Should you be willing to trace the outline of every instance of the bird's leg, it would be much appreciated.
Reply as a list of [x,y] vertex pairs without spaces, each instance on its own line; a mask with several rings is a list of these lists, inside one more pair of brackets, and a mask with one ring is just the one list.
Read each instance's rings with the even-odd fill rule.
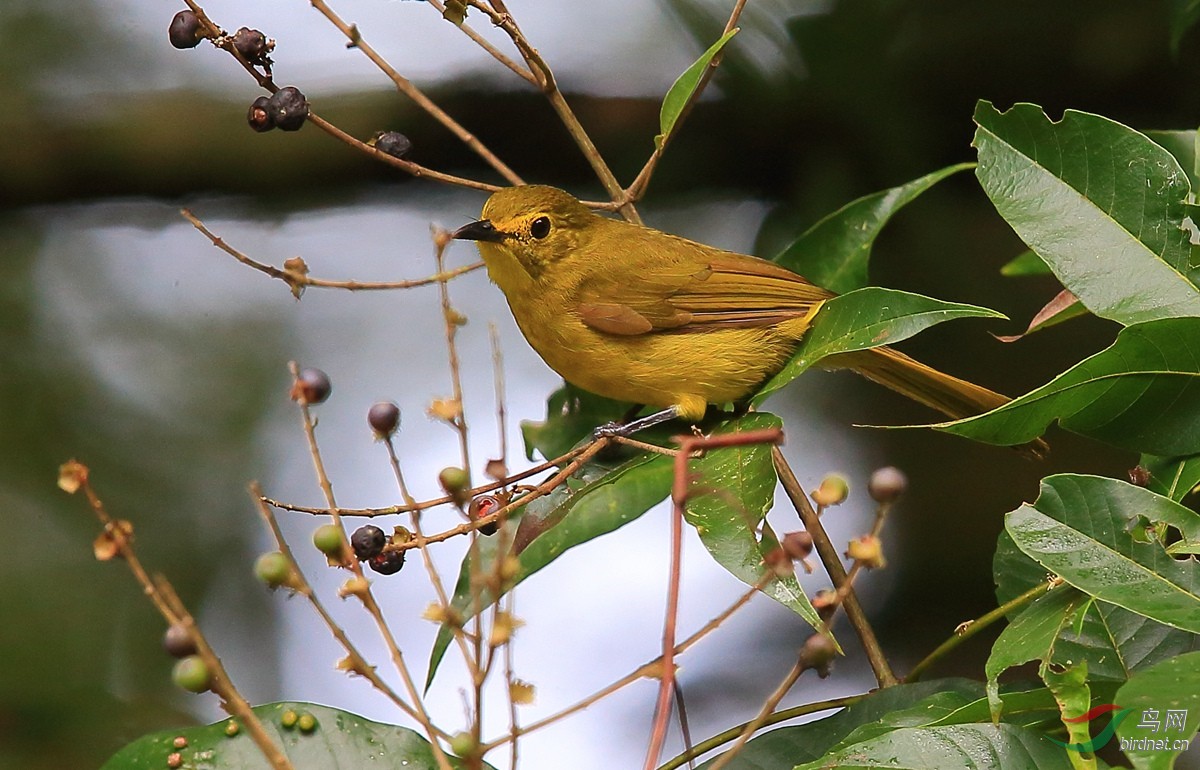
[[610,437],[627,437],[637,432],[661,423],[674,419],[678,416],[678,409],[675,405],[658,412],[627,422],[610,422],[596,428],[593,433],[595,438]]

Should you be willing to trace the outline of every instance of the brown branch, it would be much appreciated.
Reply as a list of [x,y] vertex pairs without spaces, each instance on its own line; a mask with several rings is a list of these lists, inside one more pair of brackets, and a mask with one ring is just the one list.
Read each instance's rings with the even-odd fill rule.
[[[292,566],[295,582],[289,587],[307,599],[332,635],[347,653],[350,671],[362,676],[394,704],[412,718],[420,722],[420,716],[416,709],[401,698],[399,694],[379,676],[375,666],[370,665],[320,600],[301,569],[270,507],[263,501],[260,487],[257,482],[252,482],[248,490],[255,501],[256,507],[273,537],[279,551],[285,555]],[[443,732],[429,724],[434,733],[445,736]]]
[[502,0],[489,0],[491,7],[478,0],[469,0],[468,4],[489,16],[493,24],[506,32],[539,82],[539,86],[562,123],[591,167],[617,209],[627,220],[641,224],[641,219],[632,201],[628,199],[623,189],[559,89],[552,71],[540,54],[530,43],[518,26]]
[[783,441],[783,432],[776,427],[707,437],[683,436],[674,438],[678,446],[674,464],[672,495],[673,509],[671,532],[671,556],[667,604],[663,630],[660,684],[652,732],[644,766],[645,770],[652,770],[658,763],[669,719],[675,679],[674,661],[675,635],[681,576],[682,528],[691,482],[687,464],[695,451],[758,444],[768,444],[776,446]]
[[[587,449],[588,445],[573,448],[563,455],[497,481],[492,482],[467,490],[466,494],[472,497],[487,493],[553,468],[559,467],[575,458]],[[340,516],[371,517],[413,511],[420,511],[453,502],[451,496],[444,496],[426,501],[385,507],[356,509],[338,508]],[[264,496],[264,502],[278,509],[317,515],[330,515],[331,509],[323,507],[302,506],[277,500]],[[491,521],[496,520],[490,516],[483,521]],[[522,498],[519,504],[525,504]]]
[[179,213],[211,242],[213,246],[223,251],[242,263],[270,277],[278,279],[289,285],[293,291],[311,286],[322,288],[333,288],[357,291],[408,289],[446,281],[483,267],[483,262],[478,262],[423,278],[384,282],[342,281],[314,278],[302,272],[279,268],[257,261],[229,245],[225,240],[208,229],[206,225],[188,209],[182,208]]
[[222,663],[198,628],[192,615],[179,599],[172,586],[164,577],[158,576],[152,579],[143,567],[132,545],[132,525],[126,522],[115,520],[109,515],[101,499],[90,483],[88,467],[73,460],[60,468],[59,486],[71,494],[81,488],[93,512],[104,528],[103,538],[112,549],[112,555],[120,558],[126,563],[135,579],[169,626],[180,625],[185,629],[210,675],[209,688],[220,697],[222,709],[242,721],[262,754],[275,770],[293,770],[292,765],[283,752],[272,740],[248,703],[237,690]]
[[[464,22],[456,25],[462,31],[473,41],[504,66],[535,87],[540,87],[538,80],[531,72],[501,52],[468,24]],[[445,5],[439,0],[427,0],[428,3],[436,9],[438,13],[445,15]]]
[[311,5],[344,34],[353,46],[358,49],[392,81],[396,88],[449,130],[464,144],[486,162],[512,185],[524,184],[523,180],[492,152],[476,137],[443,110],[410,81],[397,71],[363,39],[356,25],[347,24],[322,0],[310,0]]
[[[600,700],[634,682],[644,678],[656,678],[662,666],[661,656],[643,664],[619,679],[558,712],[550,715],[517,730],[518,735],[527,734],[561,720],[589,707]],[[743,607],[764,587],[775,577],[768,571],[759,582],[744,593],[728,607],[674,648],[674,655],[680,655],[717,629],[737,611]],[[505,738],[486,745],[489,750],[512,738]]]

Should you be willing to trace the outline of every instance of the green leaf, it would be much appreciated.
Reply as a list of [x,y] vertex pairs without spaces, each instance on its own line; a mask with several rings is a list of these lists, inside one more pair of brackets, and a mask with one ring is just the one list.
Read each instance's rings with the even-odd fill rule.
[[1143,455],[1139,463],[1150,472],[1149,489],[1178,502],[1191,495],[1200,492],[1200,454],[1178,457],[1163,457]]
[[946,726],[905,728],[885,733],[872,740],[852,745],[813,762],[797,765],[795,770],[849,770],[853,768],[887,768],[891,770],[926,770],[930,768],[959,768],[963,770],[1008,770],[1012,768],[1037,768],[1041,770],[1072,770],[1072,765],[1063,749],[1049,742],[1041,732],[1009,724],[966,724]]
[[1181,753],[1180,740],[1194,742],[1200,726],[1200,652],[1193,652],[1167,660],[1137,674],[1117,692],[1116,701],[1121,707],[1133,709],[1133,713],[1118,726],[1117,733],[1124,746],[1133,745],[1124,750],[1136,770],[1169,770],[1175,766],[1174,759]]
[[993,444],[1008,445],[1023,444],[1041,435],[1055,419],[1063,428],[1128,449],[1162,455],[1200,453],[1200,318],[1173,318],[1140,324],[1123,329],[1110,347],[1081,362],[1047,384],[985,414],[935,425],[936,429]]
[[[531,541],[518,555],[518,571],[509,589],[550,564],[569,549],[613,531],[638,518],[669,494],[673,477],[672,458],[663,455],[643,453],[613,469],[588,467],[583,483],[568,481],[541,516],[558,522]],[[488,607],[498,598],[486,593],[476,602],[471,594],[471,574],[493,569],[497,555],[495,539],[484,537],[479,542],[480,559],[477,566],[469,556],[463,560],[451,605],[467,618],[476,610]],[[443,625],[432,649],[426,681],[427,689],[453,637],[452,631]]]
[[1166,131],[1162,130],[1153,130],[1144,132],[1148,138],[1171,153],[1175,158],[1187,175],[1194,198],[1195,194],[1200,188],[1200,168],[1197,164],[1197,143],[1199,134],[1195,129]]
[[[1074,719],[1090,710],[1092,700],[1091,691],[1088,685],[1088,673],[1086,661],[1082,662],[1065,664],[1056,669],[1044,663],[1039,672],[1057,702],[1062,717],[1061,722],[1066,731],[1066,737],[1063,743],[1074,744],[1087,744],[1091,739],[1089,723]],[[1068,757],[1077,770],[1095,770],[1096,762],[1093,756],[1083,756],[1081,752],[1071,752]]]
[[1002,716],[998,676],[1008,669],[1036,659],[1043,662],[1039,672],[1044,674],[1046,667],[1055,657],[1055,646],[1061,635],[1070,628],[1076,614],[1089,599],[1082,593],[1067,586],[1061,586],[1036,599],[1008,624],[994,643],[985,667],[987,682],[987,693],[992,720],[997,720]]
[[1170,0],[1170,46],[1172,54],[1178,56],[1180,44],[1185,35],[1196,22],[1200,20],[1200,0]]
[[1140,523],[1173,525],[1191,540],[1200,528],[1200,515],[1146,489],[1108,478],[1066,474],[1044,478],[1038,499],[1006,515],[1005,528],[1020,549],[1047,569],[1085,593],[1168,625],[1194,633],[1200,633],[1200,565],[1193,559],[1175,560],[1158,540],[1135,538],[1129,531]]
[[1019,104],[1002,113],[983,100],[975,111],[978,178],[999,212],[1030,247],[1046,261],[1060,281],[1095,314],[1127,325],[1165,317],[1200,316],[1200,299],[1184,220],[1188,215],[1186,201],[1190,190],[1188,179],[1173,156],[1144,135],[1104,117],[1068,110],[1059,122],[1051,122],[1037,105]]
[[[1088,661],[1090,680],[1093,684],[1104,681],[1123,683],[1135,671],[1200,646],[1200,637],[1168,626],[1110,603],[1096,600],[1079,602],[1072,599],[1080,593],[1068,586],[1059,586],[1013,617],[1013,622],[1031,623],[1036,617],[1021,618],[1036,605],[1039,612],[1050,612],[1054,606],[1073,614],[1062,621],[1059,634],[1053,641],[1048,660],[1053,664],[1061,665],[1074,661]],[[1003,531],[998,540],[994,566],[998,602],[1005,603],[1046,580],[1047,570],[1020,551],[1010,536]],[[1007,652],[997,652],[994,646],[992,654],[1013,656]]]
[[[735,577],[748,585],[758,585],[764,573],[771,569],[764,562],[765,555],[779,545],[764,518],[773,503],[777,480],[770,445],[756,444],[709,450],[701,457],[690,461],[688,467],[690,482],[684,517],[695,529],[705,547],[715,560]],[[815,628],[821,628],[822,622],[794,575],[773,578],[762,591],[798,614]],[[731,421],[714,432],[719,435],[782,427],[781,421],[773,415],[759,412]],[[761,543],[755,533],[761,525],[763,532]]]
[[[939,719],[981,697],[982,687],[976,682],[963,679],[944,679],[897,685],[870,693],[828,717],[799,725],[778,728],[755,736],[726,766],[727,770],[763,770],[767,768],[791,768],[797,763],[813,761],[825,755],[861,727],[887,730],[893,714],[909,715],[926,711],[928,720]],[[710,767],[718,759],[714,757],[700,766],[700,770]]]
[[660,149],[670,136],[680,115],[701,82],[705,69],[729,41],[739,30],[735,28],[725,34],[680,75],[668,91],[664,99],[660,112],[660,133],[655,139],[656,147]]
[[594,429],[608,422],[618,420],[630,409],[630,404],[601,397],[578,388],[565,382],[563,387],[552,393],[547,402],[547,417],[543,422],[523,421],[521,427],[525,445],[527,459],[533,460],[535,451],[547,459],[557,458],[572,448],[580,441],[590,437]]
[[1006,277],[1018,277],[1048,275],[1052,275],[1052,271],[1042,258],[1032,250],[1027,250],[1001,267],[1000,274]]
[[962,163],[936,171],[911,182],[857,199],[819,221],[779,254],[774,261],[806,277],[810,281],[837,294],[843,294],[867,285],[869,256],[876,238],[893,215],[935,184],[953,174],[974,167],[973,163]]
[[[281,702],[257,706],[253,710],[271,738],[296,768],[372,767],[376,766],[403,767],[407,770],[435,770],[439,767],[427,738],[410,729],[371,721],[352,713],[312,703]],[[182,767],[212,770],[269,770],[272,766],[263,756],[243,725],[233,738],[226,734],[227,719],[210,725],[176,728],[146,735],[123,748],[103,765],[102,770],[129,770],[133,768],[166,768],[166,755],[179,750],[183,759]],[[287,711],[312,715],[316,720],[316,730],[306,733],[295,727],[288,729],[281,726],[281,716]],[[187,740],[187,748],[177,749],[173,743],[179,736]],[[466,766],[459,759],[450,756],[451,766],[458,768]]]
[[829,299],[820,311],[789,362],[761,388],[751,401],[759,405],[767,396],[786,385],[823,358],[839,353],[861,350],[887,345],[908,338],[933,325],[958,318],[971,317],[1005,318],[1001,313],[977,306],[945,302],[915,294],[877,287],[868,287]]

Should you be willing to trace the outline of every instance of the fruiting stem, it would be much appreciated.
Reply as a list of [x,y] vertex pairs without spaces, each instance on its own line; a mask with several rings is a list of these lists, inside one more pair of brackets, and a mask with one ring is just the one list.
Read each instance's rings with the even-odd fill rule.
[[[349,566],[356,578],[367,584],[358,596],[374,622],[389,651],[392,661],[403,681],[415,711],[415,716],[429,734],[433,752],[442,770],[451,770],[450,764],[436,737],[432,722],[424,707],[421,697],[393,634],[362,572],[362,567],[356,559],[352,559]],[[337,507],[331,482],[326,472],[315,434],[315,428],[308,404],[302,396],[297,402],[300,409],[304,431],[319,485],[323,491],[333,523],[342,528],[340,512]],[[294,379],[299,377],[299,369],[295,361],[289,363],[289,369]]]
[[821,521],[787,461],[778,447],[773,447],[772,456],[780,481],[807,531],[812,535],[814,547],[826,570],[836,590],[841,591],[846,586],[845,596],[841,604],[845,609],[847,617],[863,645],[865,653],[880,686],[888,687],[898,683],[852,586],[848,585],[847,574],[836,549],[829,538]]

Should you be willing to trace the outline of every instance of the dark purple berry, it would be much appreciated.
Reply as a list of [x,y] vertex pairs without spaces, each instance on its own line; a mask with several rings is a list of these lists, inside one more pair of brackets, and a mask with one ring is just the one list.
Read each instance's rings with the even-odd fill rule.
[[269,108],[269,97],[265,96],[260,96],[254,100],[248,111],[247,119],[249,126],[255,131],[260,133],[271,130],[275,127]]
[[285,131],[295,131],[300,129],[309,114],[309,106],[303,94],[296,87],[288,86],[280,89],[268,99],[268,111],[275,126]]
[[400,159],[405,158],[412,149],[412,142],[403,134],[394,131],[378,132],[373,139],[374,147],[379,151]]
[[403,567],[405,559],[404,552],[400,551],[391,551],[378,554],[366,561],[372,570],[380,574],[389,575],[397,573]]
[[196,47],[205,36],[203,32],[198,18],[192,10],[184,10],[177,13],[172,20],[169,27],[169,39],[172,45],[178,49],[188,49]]
[[327,374],[318,368],[306,368],[299,371],[298,377],[293,386],[292,395],[293,400],[303,399],[307,404],[318,404],[324,402],[329,396],[331,392],[331,383]]
[[366,525],[357,529],[351,536],[351,545],[359,561],[365,561],[379,555],[382,551],[387,541],[385,534],[382,529],[373,525]]
[[235,48],[248,62],[255,63],[260,62],[269,50],[268,41],[265,35],[260,31],[242,27],[233,35],[233,44]]
[[391,402],[378,402],[370,407],[367,418],[369,424],[378,439],[386,438],[394,433],[400,423],[400,412],[398,406]]
[[182,658],[196,654],[197,649],[186,628],[181,624],[172,624],[164,634],[162,642],[165,651],[173,657]]

